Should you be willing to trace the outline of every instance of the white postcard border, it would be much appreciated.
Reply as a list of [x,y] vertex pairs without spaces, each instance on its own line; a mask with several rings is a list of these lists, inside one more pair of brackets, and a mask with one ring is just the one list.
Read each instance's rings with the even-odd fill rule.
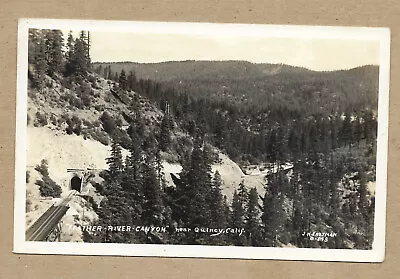
[[[386,28],[364,27],[304,26],[239,24],[156,22],[139,22],[117,21],[85,20],[33,19],[19,19],[18,31],[17,89],[16,108],[15,192],[14,219],[14,253],[52,254],[139,256],[172,257],[195,257],[218,258],[297,260],[365,262],[380,262],[384,261],[385,245],[388,140],[389,85],[390,69],[390,30]],[[374,234],[374,241],[371,250],[296,248],[216,246],[180,245],[134,244],[84,243],[46,242],[25,242],[25,207],[26,193],[25,176],[27,144],[27,132],[26,128],[28,52],[28,28],[80,30],[111,32],[122,32],[168,34],[196,34],[226,36],[262,36],[277,37],[375,40],[380,41],[380,65],[379,80],[377,157]]]

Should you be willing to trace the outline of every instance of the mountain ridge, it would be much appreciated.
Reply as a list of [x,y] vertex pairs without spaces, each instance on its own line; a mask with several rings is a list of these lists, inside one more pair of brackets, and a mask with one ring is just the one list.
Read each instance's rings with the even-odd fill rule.
[[184,61],[170,61],[150,63],[143,63],[127,61],[117,62],[96,62],[92,63],[94,68],[111,66],[112,72],[119,72],[123,69],[127,72],[132,71],[140,78],[156,80],[157,81],[170,81],[178,78],[191,79],[209,77],[215,77],[216,72],[223,72],[225,77],[233,76],[237,77],[243,74],[243,78],[255,78],[273,76],[280,74],[307,74],[316,75],[338,73],[350,71],[356,71],[368,69],[375,72],[379,65],[364,65],[352,68],[346,69],[323,71],[317,71],[303,67],[284,64],[266,63],[255,63],[247,61],[237,60],[216,61],[198,60],[186,60]]

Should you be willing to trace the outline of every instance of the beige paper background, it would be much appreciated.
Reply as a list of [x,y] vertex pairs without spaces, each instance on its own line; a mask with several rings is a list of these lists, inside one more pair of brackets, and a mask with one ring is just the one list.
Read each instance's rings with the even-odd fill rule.
[[[400,221],[398,217],[400,210],[399,196],[400,190],[396,183],[400,178],[397,166],[400,164],[400,131],[399,127],[400,117],[398,110],[400,98],[397,93],[400,88],[399,74],[400,24],[400,2],[396,0],[291,0],[282,1],[242,0],[114,0],[110,1],[98,0],[74,0],[60,1],[38,0],[1,0],[0,5],[0,220],[0,279],[29,278],[69,278],[227,278],[303,278],[307,279],[320,278],[400,278],[400,268]],[[12,254],[13,220],[15,111],[16,67],[17,21],[21,17],[93,19],[126,20],[220,22],[243,23],[360,26],[390,27],[392,32],[391,75],[389,142],[387,218],[387,245],[385,262],[381,264],[335,263],[256,260],[183,259],[161,258],[31,255]]]

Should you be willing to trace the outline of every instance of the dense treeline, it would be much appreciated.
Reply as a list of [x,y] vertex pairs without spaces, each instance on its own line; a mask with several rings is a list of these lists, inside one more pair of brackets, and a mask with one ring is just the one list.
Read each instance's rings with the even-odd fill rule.
[[[103,74],[115,80],[126,89],[135,91],[155,102],[165,111],[167,103],[173,117],[186,132],[195,138],[201,135],[201,142],[207,141],[224,150],[234,159],[255,164],[267,162],[275,166],[276,171],[267,176],[265,195],[260,197],[253,185],[241,186],[234,194],[231,205],[216,191],[212,189],[213,184],[221,184],[213,181],[206,155],[201,150],[199,139],[195,140],[191,156],[186,163],[190,168],[182,172],[182,177],[175,180],[176,188],[167,189],[167,198],[170,202],[167,212],[171,212],[172,227],[209,227],[214,225],[246,228],[244,235],[231,235],[227,237],[202,237],[192,231],[176,235],[171,230],[168,242],[195,244],[199,243],[233,245],[276,246],[291,244],[300,247],[354,248],[367,249],[371,247],[373,222],[374,202],[367,189],[367,181],[375,181],[376,119],[375,100],[373,96],[361,103],[356,100],[336,101],[336,110],[329,111],[322,107],[317,111],[312,109],[320,100],[308,97],[307,102],[296,107],[284,100],[280,104],[266,105],[261,112],[256,107],[250,112],[243,103],[230,104],[228,99],[202,98],[179,92],[169,86],[149,80],[138,79],[132,71],[127,76],[124,70],[113,75],[109,67],[103,70]],[[336,232],[334,237],[328,238],[309,237],[308,232]],[[293,167],[289,172],[281,166],[288,161],[293,162]],[[297,81],[286,86],[295,90],[300,87]],[[337,84],[332,88],[319,88],[327,93],[337,89]],[[214,208],[218,208],[219,216],[213,218]],[[328,95],[320,99],[334,98]]]
[[[160,149],[155,140],[152,144],[144,144],[150,140],[142,135],[140,126],[133,122],[129,129],[132,142],[129,154],[124,161],[118,143],[113,142],[111,155],[108,159],[109,170],[103,173],[105,182],[97,187],[99,193],[105,197],[97,211],[99,218],[97,225],[104,227],[127,225],[164,227],[168,230],[163,233],[153,232],[143,233],[99,231],[90,234],[85,231],[85,240],[93,242],[148,243],[272,246],[293,245],[300,247],[346,248],[369,249],[372,243],[374,202],[368,194],[367,181],[371,179],[370,163],[360,149],[342,148],[328,154],[314,153],[309,159],[297,162],[291,170],[285,170],[278,165],[278,170],[267,176],[265,196],[260,197],[256,189],[242,182],[235,192],[231,204],[221,193],[221,178],[218,172],[211,174],[211,157],[199,132],[196,136],[193,149],[179,178],[174,179],[176,187],[167,186],[162,175],[162,167],[159,155]],[[224,234],[213,236],[209,233],[196,232],[194,228],[233,228],[244,229],[243,233]],[[333,232],[338,235],[330,238],[314,239],[303,235],[310,232]]]
[[180,94],[186,93],[193,97],[205,97],[213,101],[222,100],[231,104],[241,104],[235,109],[242,110],[246,109],[245,113],[282,106],[297,110],[304,107],[304,100],[313,99],[303,112],[310,114],[321,113],[329,114],[344,110],[342,108],[351,106],[355,109],[375,108],[377,99],[378,75],[379,70],[378,66],[365,66],[347,70],[328,72],[317,72],[301,68],[286,65],[262,64],[256,64],[244,61],[187,61],[179,62],[171,62],[147,64],[131,63],[94,63],[96,71],[112,79],[124,69],[128,74],[131,70],[138,79],[155,81],[173,89]]
[[[247,101],[231,103],[231,96],[225,96],[216,94],[219,98],[213,98],[204,93],[192,93],[201,88],[206,92],[219,87],[213,87],[208,81],[204,82],[205,89],[197,83],[198,87],[191,88],[190,92],[177,90],[168,85],[148,80],[137,78],[133,71],[127,76],[124,69],[119,73],[112,74],[111,66],[104,68],[100,66],[95,70],[108,78],[115,79],[127,89],[133,90],[155,102],[163,111],[166,103],[170,105],[170,110],[181,126],[192,135],[196,128],[201,128],[208,136],[207,140],[230,155],[234,160],[244,162],[275,161],[277,144],[285,152],[284,159],[290,159],[300,152],[306,155],[311,149],[328,150],[343,146],[351,146],[367,139],[370,144],[374,144],[376,136],[376,86],[370,82],[368,86],[363,86],[367,92],[359,93],[359,82],[369,82],[361,77],[364,72],[368,78],[371,74],[367,67],[348,71],[348,77],[343,73],[333,73],[331,78],[320,81],[310,78],[302,83],[298,80],[281,82],[285,85],[274,83],[267,85],[281,92],[282,96],[273,101],[269,100],[274,94],[262,93],[263,101],[258,100],[258,96],[252,99],[250,108]],[[242,86],[254,87],[241,81]],[[292,98],[299,98],[294,106]],[[339,88],[344,88],[345,93],[341,92]],[[331,104],[329,109],[326,104]]]
[[[102,173],[105,183],[97,185],[97,189],[104,199],[97,211],[100,220],[95,224],[103,227],[127,225],[162,227],[166,228],[167,232],[158,232],[154,231],[134,233],[128,232],[112,232],[104,230],[92,233],[84,232],[85,241],[96,242],[142,243],[197,244],[227,244],[231,243],[225,236],[215,237],[195,232],[193,228],[216,228],[228,226],[236,220],[232,217],[226,197],[222,196],[221,187],[222,181],[217,171],[213,176],[211,172],[212,155],[206,146],[201,132],[197,132],[194,142],[194,147],[179,178],[175,177],[176,187],[166,186],[160,158],[160,154],[163,144],[160,139],[166,132],[162,130],[157,136],[144,134],[143,119],[138,115],[132,121],[128,130],[131,141],[128,156],[123,160],[120,146],[116,137],[113,141],[111,155],[107,160],[110,169]],[[177,231],[178,228],[191,228],[191,231]]]
[[68,35],[66,43],[63,34],[61,30],[33,29],[29,29],[29,52],[28,56],[29,68],[28,75],[34,87],[41,91],[46,85],[46,75],[56,79],[64,79],[70,82],[73,80],[81,81],[87,74],[91,67],[90,52],[90,32],[81,31],[78,38],[74,38],[71,31]]

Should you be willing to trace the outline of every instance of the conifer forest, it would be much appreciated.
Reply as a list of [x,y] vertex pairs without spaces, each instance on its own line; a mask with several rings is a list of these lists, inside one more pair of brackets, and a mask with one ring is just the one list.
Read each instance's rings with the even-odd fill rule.
[[[91,62],[91,32],[83,31],[76,36],[56,30],[30,29],[29,48],[28,94],[30,99],[65,108],[65,114],[36,113],[35,126],[51,126],[66,134],[94,140],[110,147],[111,152],[106,159],[108,168],[100,171],[101,180],[93,182],[96,198],[86,197],[98,217],[91,225],[104,227],[125,225],[164,228],[160,231],[83,231],[83,241],[94,243],[123,243],[314,248],[345,249],[371,249],[374,235],[374,188],[376,176],[378,86],[379,66],[367,65],[351,69],[328,71],[318,71],[282,64],[253,63],[245,61],[172,61],[156,63],[117,62]],[[229,195],[224,189],[224,176],[212,167],[221,163],[221,153],[225,155],[241,168],[243,176]],[[182,166],[179,173],[171,174],[164,172],[164,162]],[[255,175],[254,169],[261,178],[261,185],[253,185],[243,177]],[[53,185],[45,182],[47,195],[51,196]],[[54,83],[61,85],[55,95]],[[83,111],[91,117],[81,117]],[[101,79],[108,88],[102,87]]]

